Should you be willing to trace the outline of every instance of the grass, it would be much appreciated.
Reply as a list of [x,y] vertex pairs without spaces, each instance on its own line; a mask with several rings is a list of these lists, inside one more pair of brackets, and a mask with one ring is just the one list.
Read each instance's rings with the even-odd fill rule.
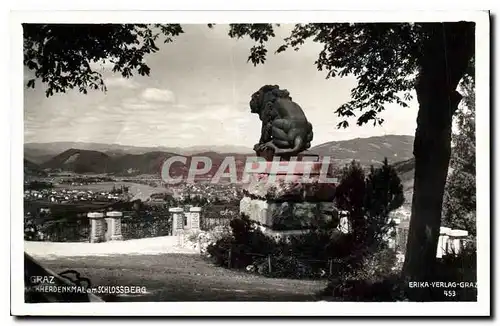
[[148,293],[143,295],[131,296],[104,296],[105,301],[146,301],[151,302],[176,301],[318,301],[316,294],[326,286],[326,281],[315,281],[280,279],[272,279],[239,271],[229,270],[215,266],[195,255],[169,254],[161,255],[120,255],[104,257],[100,256],[61,258],[55,260],[39,259],[43,265],[58,273],[68,269],[75,269],[83,276],[90,278],[93,286],[105,285],[132,286],[145,286]]

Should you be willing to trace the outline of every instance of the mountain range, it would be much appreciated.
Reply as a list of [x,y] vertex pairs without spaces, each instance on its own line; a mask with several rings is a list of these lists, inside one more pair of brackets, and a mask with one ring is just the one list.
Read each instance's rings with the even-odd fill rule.
[[[43,171],[44,169],[70,171],[78,173],[108,173],[122,175],[151,174],[158,174],[164,161],[173,156],[180,155],[186,157],[188,165],[193,155],[210,157],[212,161],[212,169],[206,174],[214,174],[224,159],[229,156],[234,157],[237,167],[243,167],[246,156],[253,156],[254,152],[250,148],[231,146],[196,146],[187,148],[163,147],[141,147],[113,144],[61,142],[53,143],[28,143],[24,145],[25,173],[32,171]],[[321,156],[328,156],[337,164],[344,164],[354,159],[366,166],[380,164],[386,156],[391,163],[412,159],[413,136],[397,135],[382,136],[327,142],[311,148],[308,152]],[[187,169],[182,162],[174,165],[175,174],[185,174]]]
[[24,143],[24,158],[36,164],[41,164],[46,162],[55,156],[65,151],[72,149],[95,151],[102,152],[109,156],[119,156],[129,154],[138,155],[150,152],[162,152],[173,153],[183,155],[193,155],[202,152],[211,151],[219,153],[229,153],[248,154],[253,153],[252,149],[247,147],[226,145],[227,146],[192,146],[183,148],[177,147],[167,147],[163,146],[151,147],[145,147],[115,144],[98,143],[76,142],[53,142],[49,143]]

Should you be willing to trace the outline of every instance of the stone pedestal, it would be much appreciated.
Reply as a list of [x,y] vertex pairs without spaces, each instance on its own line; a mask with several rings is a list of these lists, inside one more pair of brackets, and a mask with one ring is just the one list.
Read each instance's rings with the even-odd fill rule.
[[172,235],[177,235],[183,232],[184,228],[184,218],[185,218],[183,209],[178,207],[174,207],[176,208],[170,208],[169,211],[172,215]]
[[106,241],[119,241],[123,240],[122,232],[121,227],[121,221],[123,214],[124,213],[116,211],[106,212],[106,217],[105,219],[107,224]]
[[264,232],[276,238],[302,234],[311,229],[320,228],[337,228],[339,221],[338,211],[334,208],[333,202],[335,191],[335,184],[329,169],[328,163],[320,162],[313,162],[309,160],[260,162],[254,162],[250,171],[246,170],[248,183],[244,186],[245,196],[240,202],[240,212],[263,227]]
[[191,207],[190,210],[190,228],[192,229],[199,230],[200,228],[201,208],[202,207]]
[[252,199],[249,197],[244,197],[240,202],[240,213],[244,214],[261,225],[269,228],[273,230],[302,230],[331,225],[334,228],[338,226],[338,213],[334,207],[333,202],[295,202],[291,201],[283,202],[276,202],[272,200]]
[[104,214],[100,212],[91,212],[87,214],[87,216],[90,221],[91,227],[90,238],[90,242],[93,243],[103,242],[104,240],[104,229],[105,227]]

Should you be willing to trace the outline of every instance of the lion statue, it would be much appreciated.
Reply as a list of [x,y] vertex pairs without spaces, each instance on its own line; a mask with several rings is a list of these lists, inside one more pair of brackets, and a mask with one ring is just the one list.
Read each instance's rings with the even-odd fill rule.
[[251,112],[258,114],[262,124],[261,137],[258,144],[254,145],[254,149],[258,155],[263,152],[272,151],[274,155],[282,157],[290,157],[310,148],[313,137],[312,125],[308,121],[302,109],[297,103],[293,102],[288,91],[284,89],[280,89],[278,85],[265,85],[252,95],[250,105]]

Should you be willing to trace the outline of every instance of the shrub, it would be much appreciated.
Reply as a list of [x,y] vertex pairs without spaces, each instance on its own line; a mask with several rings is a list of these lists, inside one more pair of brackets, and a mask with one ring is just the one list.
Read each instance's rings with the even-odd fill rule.
[[223,266],[228,266],[229,257],[229,253],[233,246],[233,241],[232,237],[228,236],[218,240],[214,243],[207,246],[208,257],[212,259],[215,264]]
[[[458,255],[448,255],[437,261],[436,264],[434,274],[435,275],[434,280],[440,282],[445,282],[466,283],[468,284],[477,282],[477,258],[476,249],[474,243],[469,244],[471,245],[465,247]],[[455,290],[455,296],[446,296],[443,289],[435,289],[431,294],[431,299],[437,301],[477,301],[477,288],[473,287],[463,287],[459,286],[447,289],[450,290]]]
[[253,264],[257,273],[268,276],[284,278],[307,278],[313,276],[314,274],[311,266],[305,262],[300,260],[296,257],[292,256],[278,255],[280,256],[271,256],[271,270],[269,270],[269,258],[258,258]]
[[403,187],[395,169],[388,162],[386,157],[381,167],[377,168],[371,167],[367,176],[359,164],[354,161],[345,167],[341,172],[341,181],[335,193],[335,201],[338,208],[349,212],[350,220],[357,245],[364,247],[368,247],[377,248],[381,244],[385,243],[384,239],[386,235],[394,229],[389,216],[390,212],[395,210],[401,206],[404,202]]
[[255,254],[260,255],[266,255],[272,253],[275,249],[276,245],[275,241],[263,234],[255,224],[246,217],[242,216],[231,221],[230,225],[232,232],[225,235],[214,243],[208,245],[207,250],[208,254],[213,257],[214,263],[225,266],[230,266],[233,268],[244,268],[252,264],[256,256]]
[[[315,230],[300,236],[293,236],[286,240],[277,241],[263,234],[258,226],[247,218],[243,217],[230,222],[233,231],[206,248],[213,262],[224,267],[239,268],[257,272],[257,273],[271,277],[301,278],[324,277],[328,276],[329,268],[328,262],[332,258],[341,258],[347,256],[351,251],[353,239],[350,234],[343,234],[336,230]],[[269,265],[268,256],[271,256],[271,271],[269,271]],[[347,264],[336,264],[345,266]]]
[[[445,284],[452,284],[448,288],[432,287],[421,289],[409,288],[408,283],[401,278],[398,270],[390,267],[398,264],[397,257],[391,249],[384,249],[364,258],[362,264],[346,273],[340,273],[335,277],[330,279],[328,286],[319,294],[325,298],[334,301],[458,301],[477,301],[477,289],[474,285],[470,287],[461,284],[473,284],[477,283],[476,266],[476,252],[474,246],[469,246],[456,256],[451,255],[436,261],[434,268],[434,279],[429,281],[443,282]],[[444,294],[446,290],[455,292],[453,296]]]
[[[381,250],[366,251],[367,254],[358,262],[331,278],[328,285],[321,295],[329,297],[336,301],[395,301],[404,300],[402,284],[399,277],[399,273],[394,271],[394,267],[397,261],[396,252],[391,249],[379,249]],[[347,259],[346,263],[350,263]]]
[[217,241],[226,237],[231,237],[231,230],[226,226],[217,226],[212,229],[208,231],[198,230],[190,230],[185,236],[185,246],[195,248],[193,249],[199,250],[201,254],[205,255],[207,252],[208,246],[216,243]]

